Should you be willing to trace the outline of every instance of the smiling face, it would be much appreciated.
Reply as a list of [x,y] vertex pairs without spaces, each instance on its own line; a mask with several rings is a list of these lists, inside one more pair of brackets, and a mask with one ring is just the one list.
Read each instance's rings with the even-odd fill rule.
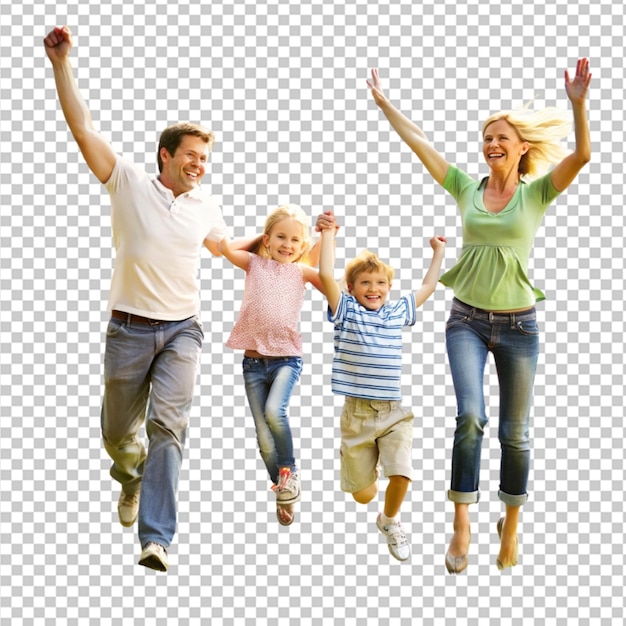
[[354,282],[347,285],[349,293],[354,296],[359,303],[368,310],[374,311],[380,309],[384,304],[391,288],[386,271],[378,270],[370,272],[361,272],[356,275]]
[[185,135],[172,156],[166,148],[161,148],[160,155],[163,165],[160,177],[162,184],[173,191],[175,196],[190,191],[198,186],[204,174],[209,153],[209,145],[202,138],[191,135]]
[[291,263],[299,260],[303,253],[306,245],[303,226],[300,222],[292,218],[286,218],[273,224],[269,233],[263,235],[263,243],[272,259],[282,263]]
[[484,129],[483,136],[483,154],[487,163],[492,170],[499,172],[506,172],[512,170],[517,171],[521,158],[528,150],[528,143],[521,140],[517,132],[513,126],[504,119],[500,119],[491,123]]

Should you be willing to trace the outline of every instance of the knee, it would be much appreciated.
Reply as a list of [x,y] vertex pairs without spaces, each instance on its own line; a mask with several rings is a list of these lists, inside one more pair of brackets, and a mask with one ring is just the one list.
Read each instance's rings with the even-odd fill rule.
[[368,504],[376,495],[378,491],[377,484],[373,482],[373,484],[363,489],[353,493],[352,495],[355,501],[361,504]]
[[505,423],[500,425],[499,432],[499,438],[501,446],[520,451],[526,451],[530,449],[530,444],[529,431],[527,426],[510,424]]
[[274,406],[266,405],[265,410],[265,418],[266,422],[270,427],[275,428],[282,425],[286,424],[288,421],[287,413],[285,409],[278,406]]
[[150,440],[157,439],[171,439],[180,444],[184,443],[188,424],[188,419],[184,416],[176,416],[178,417],[165,420],[157,418],[148,419],[146,423],[146,432]]
[[483,434],[486,425],[488,421],[485,413],[477,410],[467,410],[469,411],[464,411],[457,416],[457,431],[464,434]]

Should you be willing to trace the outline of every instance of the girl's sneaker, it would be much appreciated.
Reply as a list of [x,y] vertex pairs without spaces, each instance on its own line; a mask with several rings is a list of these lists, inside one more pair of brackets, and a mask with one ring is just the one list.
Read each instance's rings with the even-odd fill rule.
[[301,491],[299,475],[297,471],[293,471],[288,467],[284,467],[279,469],[279,479],[275,489],[277,502],[283,505],[295,503],[301,499]]

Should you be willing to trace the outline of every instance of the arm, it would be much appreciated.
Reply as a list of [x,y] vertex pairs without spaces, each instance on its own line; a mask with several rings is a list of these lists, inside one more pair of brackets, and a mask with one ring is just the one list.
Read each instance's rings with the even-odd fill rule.
[[[252,252],[257,246],[262,236],[258,236],[250,239],[241,239],[228,242],[229,248],[233,251],[242,250]],[[221,243],[213,241],[208,238],[204,240],[204,245],[210,252],[216,256],[222,256],[222,252],[220,247]]]
[[308,261],[313,268],[319,264],[321,244],[321,238],[318,239],[309,251],[308,256]]
[[250,252],[244,249],[237,249],[229,240],[226,236],[218,245],[218,253],[223,255],[225,257],[234,265],[245,271],[248,269]]
[[418,157],[438,184],[443,185],[448,170],[449,164],[434,148],[428,141],[422,130],[394,107],[384,95],[379,79],[378,72],[375,68],[372,72],[372,80],[367,82],[376,103],[387,118],[400,137]]
[[433,256],[430,267],[425,276],[421,288],[414,292],[417,307],[421,306],[435,290],[438,280],[441,265],[444,255],[447,240],[443,237],[438,236],[431,239],[430,244],[433,249]]
[[334,266],[335,262],[334,245],[335,228],[329,228],[322,231],[321,238],[319,277],[330,308],[334,316],[335,315],[341,296],[341,291],[337,282],[334,277]]
[[566,157],[553,170],[551,174],[552,183],[557,190],[563,191],[571,184],[580,170],[591,159],[591,146],[589,128],[586,111],[586,96],[591,78],[588,59],[584,58],[578,60],[575,79],[571,82],[567,70],[565,72],[565,85],[567,94],[572,104],[574,122],[575,140],[576,144],[574,152]]
[[116,155],[108,142],[94,129],[90,112],[77,87],[70,62],[69,56],[72,45],[71,30],[65,25],[63,28],[56,28],[48,34],[44,41],[46,52],[52,64],[59,100],[66,120],[72,134],[78,145],[89,168],[103,184],[109,179],[116,161]]
[[314,268],[305,265],[301,265],[303,276],[305,282],[311,283],[314,287],[324,295],[326,295],[321,279],[318,272]]

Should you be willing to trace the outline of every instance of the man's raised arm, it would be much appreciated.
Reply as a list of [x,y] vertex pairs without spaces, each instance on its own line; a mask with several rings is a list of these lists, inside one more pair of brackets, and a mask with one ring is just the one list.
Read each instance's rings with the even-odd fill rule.
[[69,58],[72,45],[72,35],[69,27],[65,26],[51,31],[44,40],[46,53],[52,64],[59,100],[66,120],[72,134],[78,145],[89,168],[103,184],[109,179],[114,167],[116,156],[110,144],[94,129],[90,112],[78,89],[73,73]]

